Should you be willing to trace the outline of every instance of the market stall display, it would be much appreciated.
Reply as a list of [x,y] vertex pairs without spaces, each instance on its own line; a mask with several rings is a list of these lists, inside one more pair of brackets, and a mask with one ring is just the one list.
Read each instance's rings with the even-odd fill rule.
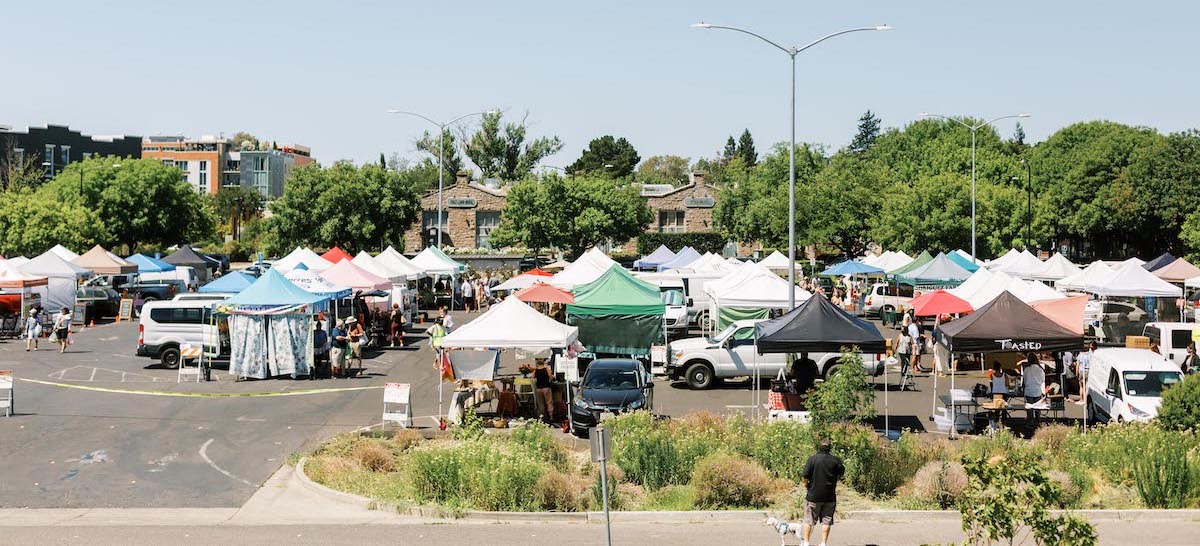
[[43,305],[50,309],[58,309],[65,307],[73,309],[76,301],[77,290],[80,280],[85,279],[92,276],[92,272],[86,269],[68,262],[55,253],[49,251],[16,268],[22,272],[34,276],[45,276],[48,280],[46,287],[34,290],[42,293]]
[[98,244],[90,250],[71,261],[75,265],[91,271],[98,275],[124,275],[136,273],[138,269],[136,265],[114,256]]
[[579,327],[580,342],[594,353],[626,355],[649,355],[651,346],[665,342],[663,318],[665,307],[658,287],[634,277],[618,265],[614,265],[592,283],[576,286],[573,290],[575,302],[567,306],[567,324]]
[[313,315],[327,308],[329,298],[306,291],[290,281],[274,269],[270,269],[242,292],[215,305],[218,313],[228,315],[231,349],[229,374],[242,378],[262,379],[289,374],[292,378],[311,374],[313,359],[312,331]]

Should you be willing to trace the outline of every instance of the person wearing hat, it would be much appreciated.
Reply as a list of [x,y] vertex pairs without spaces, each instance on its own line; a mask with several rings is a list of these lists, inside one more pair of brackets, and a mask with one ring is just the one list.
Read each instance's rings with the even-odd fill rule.
[[331,377],[342,375],[345,363],[346,350],[348,346],[348,337],[345,330],[345,320],[339,319],[334,327],[330,330],[329,337],[332,341],[332,346],[330,350],[331,373]]
[[[349,346],[350,352],[347,360],[346,375],[349,376],[351,369],[357,370],[357,373],[361,373],[362,367],[362,346],[365,337],[365,333],[362,326],[355,317],[350,317],[347,321],[347,336],[349,339]],[[350,368],[356,360],[358,368]]]

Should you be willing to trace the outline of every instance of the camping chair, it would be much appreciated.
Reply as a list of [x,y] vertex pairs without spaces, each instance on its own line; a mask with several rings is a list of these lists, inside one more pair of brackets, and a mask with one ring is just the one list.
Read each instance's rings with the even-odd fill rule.
[[6,417],[10,417],[14,410],[14,383],[13,372],[9,370],[0,370],[0,409],[4,409]]
[[21,330],[19,326],[19,315],[5,315],[0,317],[0,338],[18,338],[21,334]]

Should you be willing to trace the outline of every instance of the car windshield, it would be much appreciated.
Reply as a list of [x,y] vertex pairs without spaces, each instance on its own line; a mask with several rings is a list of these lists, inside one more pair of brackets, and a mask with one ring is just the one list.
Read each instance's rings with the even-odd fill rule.
[[708,337],[709,343],[720,343],[734,332],[738,326],[730,325],[725,328],[725,329],[718,333],[714,336]]
[[1123,375],[1127,392],[1130,396],[1149,397],[1160,397],[1164,389],[1182,380],[1180,372],[1168,371],[1149,372],[1145,371],[1126,371]]
[[637,371],[632,369],[604,368],[593,368],[588,370],[584,383],[584,387],[588,389],[614,390],[621,389],[632,389],[637,387]]
[[680,306],[684,305],[684,298],[682,290],[678,288],[663,288],[660,293],[660,296],[664,304],[671,306]]

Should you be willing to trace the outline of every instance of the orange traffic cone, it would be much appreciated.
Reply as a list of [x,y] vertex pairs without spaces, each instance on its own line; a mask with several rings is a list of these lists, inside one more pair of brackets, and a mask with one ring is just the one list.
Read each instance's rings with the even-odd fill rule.
[[89,324],[88,327],[90,328],[95,326],[94,321],[94,319],[92,319]]

